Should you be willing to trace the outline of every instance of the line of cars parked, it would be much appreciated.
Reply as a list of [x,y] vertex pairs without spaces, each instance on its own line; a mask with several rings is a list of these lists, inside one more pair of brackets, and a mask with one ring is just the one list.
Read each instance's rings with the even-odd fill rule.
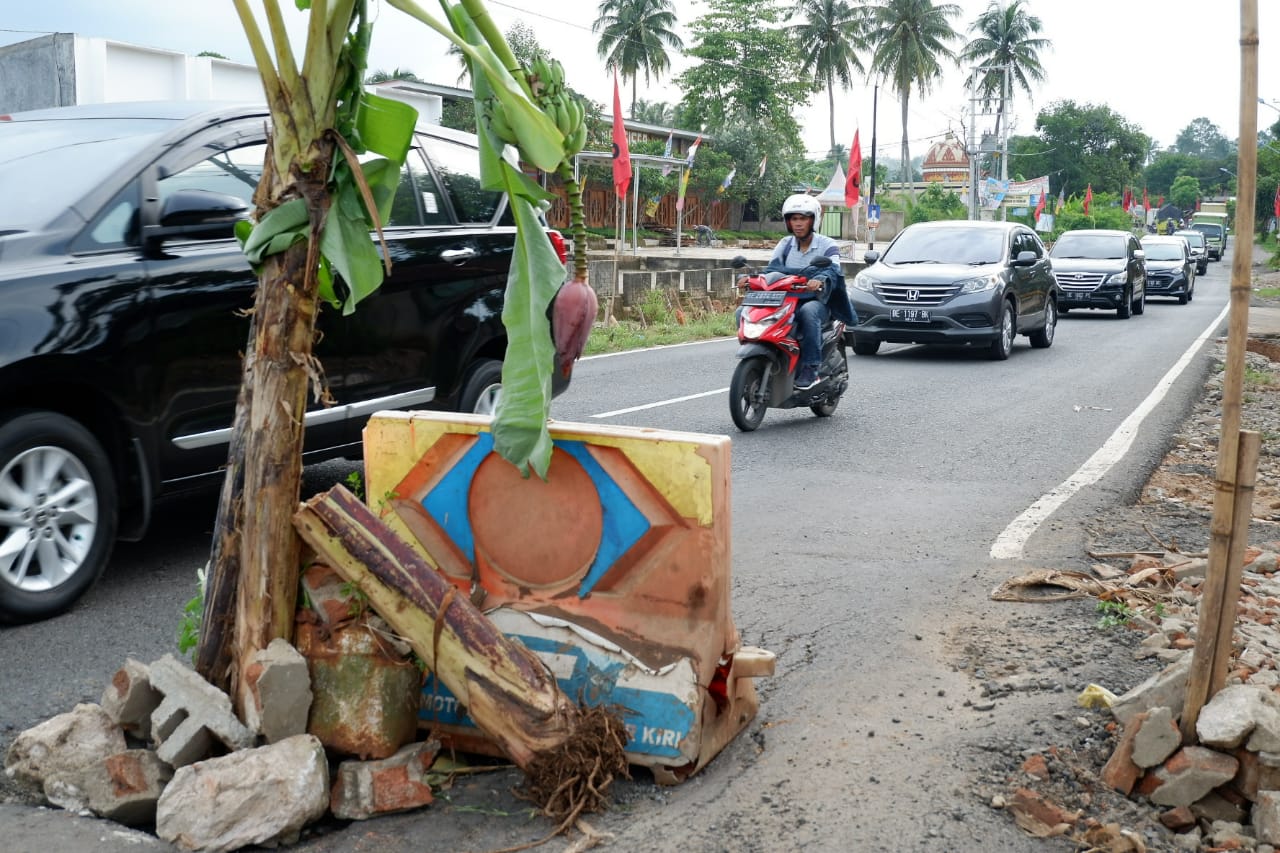
[[1147,297],[1168,297],[1184,305],[1194,298],[1196,274],[1205,272],[1212,253],[1204,232],[1192,229],[1167,236],[1138,236],[1123,230],[1076,230],[1063,233],[1048,251],[1037,232],[1017,222],[945,221],[913,224],[902,231],[883,252],[869,251],[864,255],[867,267],[855,276],[850,291],[858,322],[849,332],[856,355],[874,355],[882,343],[963,344],[985,347],[992,360],[1008,359],[1016,336],[1025,335],[1035,349],[1051,347],[1059,316],[1078,309],[1112,309],[1121,320],[1145,313]]

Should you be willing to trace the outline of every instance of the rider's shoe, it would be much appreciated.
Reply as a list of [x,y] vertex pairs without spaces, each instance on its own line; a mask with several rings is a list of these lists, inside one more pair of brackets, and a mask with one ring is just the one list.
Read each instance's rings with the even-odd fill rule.
[[805,366],[800,369],[795,378],[794,387],[796,391],[803,391],[811,389],[820,383],[817,368]]

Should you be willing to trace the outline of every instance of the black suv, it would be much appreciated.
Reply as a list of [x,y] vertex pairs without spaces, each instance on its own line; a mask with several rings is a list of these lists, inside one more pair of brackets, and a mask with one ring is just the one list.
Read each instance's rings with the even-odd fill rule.
[[[156,499],[218,482],[226,458],[256,280],[231,233],[229,220],[248,213],[264,160],[268,114],[260,107],[174,102],[75,107],[0,116],[0,192],[7,201],[0,216],[0,620],[43,618],[68,608],[101,574],[115,539],[137,540],[146,532]],[[375,410],[434,407],[487,413],[495,403],[507,341],[500,314],[515,235],[502,194],[481,190],[475,138],[434,126],[416,132],[386,232],[394,269],[381,288],[347,317],[327,308],[320,313],[315,349],[335,404],[308,403],[304,460],[359,456],[362,427]]]
[[1064,231],[1054,243],[1050,256],[1054,273],[1062,290],[1061,313],[1080,308],[1098,308],[1115,310],[1118,317],[1124,319],[1145,313],[1147,275],[1144,252],[1135,236],[1127,231],[1102,229]]

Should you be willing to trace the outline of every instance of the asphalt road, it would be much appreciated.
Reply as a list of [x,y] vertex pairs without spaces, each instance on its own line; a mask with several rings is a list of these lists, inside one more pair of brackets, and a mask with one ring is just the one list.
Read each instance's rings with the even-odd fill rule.
[[[833,418],[817,419],[807,410],[770,410],[759,431],[739,435],[730,421],[727,397],[737,343],[726,340],[585,359],[552,412],[554,419],[733,435],[733,612],[744,641],[778,653],[778,674],[762,681],[760,717],[705,770],[678,788],[658,789],[642,778],[619,789],[623,806],[600,820],[622,850],[965,849],[1038,850],[1002,815],[953,813],[961,772],[948,757],[976,723],[962,704],[975,687],[948,663],[948,625],[955,613],[1001,615],[986,598],[993,585],[1029,566],[1083,567],[1083,537],[1074,521],[1133,498],[1210,367],[1199,353],[1137,428],[1128,452],[1027,536],[1019,559],[993,559],[991,546],[1024,510],[1073,476],[1149,396],[1226,305],[1230,257],[1199,279],[1194,302],[1150,301],[1145,315],[1119,321],[1112,312],[1074,311],[1061,319],[1052,348],[1036,351],[1020,336],[1009,361],[991,363],[978,351],[891,345],[872,358],[850,355],[851,385]],[[149,661],[173,650],[181,609],[208,554],[214,497],[169,504],[148,541],[119,546],[103,581],[69,614],[42,623],[0,630],[0,737],[6,743],[19,731],[82,701],[95,701],[126,656]],[[307,842],[306,850],[351,850],[357,838],[381,839],[361,849],[408,850],[428,832],[436,849],[491,849],[535,838],[549,829],[512,808],[505,818],[456,813],[388,818]],[[453,792],[454,802],[490,806],[507,785],[488,781]],[[309,491],[340,481],[358,465],[335,463],[308,470]]]

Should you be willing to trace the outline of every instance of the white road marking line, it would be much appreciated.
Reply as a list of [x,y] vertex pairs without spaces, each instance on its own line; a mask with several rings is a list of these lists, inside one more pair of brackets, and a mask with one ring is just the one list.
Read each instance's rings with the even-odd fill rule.
[[695,346],[712,343],[718,343],[728,341],[736,341],[736,337],[724,336],[685,342],[675,344],[659,345],[649,347],[583,356],[577,361],[582,362],[606,358],[644,353],[672,348]]
[[592,418],[601,419],[674,404],[696,399],[720,394],[728,392],[730,388],[726,387],[721,389],[689,395],[617,410],[591,415]]
[[1026,543],[1042,523],[1079,491],[1099,480],[1123,457],[1133,443],[1141,423],[1166,395],[1171,386],[1190,363],[1203,344],[1219,327],[1229,312],[1229,303],[1169,370],[1137,408],[1126,418],[1106,442],[1066,480],[1037,500],[1009,524],[992,545],[989,556],[993,559],[1021,559]]

